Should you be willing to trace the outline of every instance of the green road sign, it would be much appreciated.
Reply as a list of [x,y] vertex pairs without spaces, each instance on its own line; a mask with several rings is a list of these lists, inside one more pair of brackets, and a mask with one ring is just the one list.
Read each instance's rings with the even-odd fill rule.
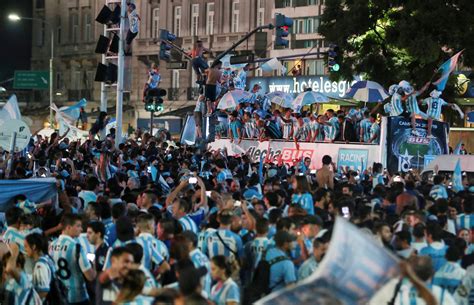
[[13,89],[49,89],[49,71],[15,71],[14,76],[14,82]]

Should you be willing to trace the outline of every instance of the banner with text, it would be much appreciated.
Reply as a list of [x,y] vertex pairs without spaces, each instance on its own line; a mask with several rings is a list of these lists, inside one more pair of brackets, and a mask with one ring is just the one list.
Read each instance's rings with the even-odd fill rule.
[[448,153],[448,145],[447,140],[448,126],[445,122],[433,121],[432,132],[433,138],[427,138],[427,120],[416,119],[416,128],[420,136],[413,136],[412,132],[410,119],[401,117],[389,117],[387,125],[388,126],[387,135],[387,168],[391,173],[398,172],[406,172],[412,169],[417,169],[422,170],[426,164],[430,162],[435,156]]
[[329,248],[322,262],[311,276],[292,288],[287,288],[271,294],[255,303],[259,305],[298,304],[312,304],[311,300],[318,299],[319,294],[329,295],[347,305],[366,304],[371,298],[386,282],[398,276],[399,272],[398,263],[398,258],[392,254],[375,241],[374,237],[362,231],[343,218],[339,217],[336,222]]
[[338,158],[337,161],[337,165],[339,169],[342,167],[345,169],[347,167],[352,170],[362,172],[367,168],[369,153],[367,149],[357,149],[343,148],[339,148]]
[[[232,156],[246,154],[251,158],[252,162],[259,162],[263,153],[265,162],[270,163],[275,163],[286,164],[293,166],[303,158],[308,157],[311,159],[311,169],[319,169],[322,165],[322,158],[325,154],[331,156],[336,163],[340,156],[339,150],[344,149],[348,150],[341,160],[344,166],[349,166],[366,167],[368,163],[371,167],[372,162],[381,162],[380,149],[379,145],[349,144],[325,143],[299,143],[298,148],[294,142],[280,141],[265,141],[261,142],[254,140],[244,140],[239,144],[231,143],[229,139],[219,139],[209,144],[209,150],[213,151],[226,149],[228,154]],[[357,155],[350,155],[351,151]],[[341,165],[337,164],[338,168]]]

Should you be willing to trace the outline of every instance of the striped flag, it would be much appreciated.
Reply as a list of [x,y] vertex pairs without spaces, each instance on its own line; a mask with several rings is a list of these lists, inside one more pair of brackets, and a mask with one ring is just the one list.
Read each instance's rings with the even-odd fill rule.
[[441,72],[441,77],[437,80],[432,83],[437,86],[437,90],[442,91],[445,89],[449,76],[451,73],[456,67],[458,61],[461,54],[464,50],[461,50],[461,51],[457,53],[445,62],[439,67],[438,71]]
[[454,155],[461,155],[461,147],[463,143],[464,142],[460,141],[459,142],[456,146],[453,152]]
[[452,186],[454,191],[457,192],[464,190],[464,187],[462,181],[462,173],[461,168],[460,159],[458,159],[454,170],[452,182],[453,184]]
[[158,183],[159,182],[161,187],[164,194],[169,194],[169,193],[171,189],[170,187],[161,174],[160,175],[158,179]]
[[12,95],[8,100],[8,101],[3,107],[0,111],[0,122],[9,120],[14,119],[21,120],[21,115],[16,95]]

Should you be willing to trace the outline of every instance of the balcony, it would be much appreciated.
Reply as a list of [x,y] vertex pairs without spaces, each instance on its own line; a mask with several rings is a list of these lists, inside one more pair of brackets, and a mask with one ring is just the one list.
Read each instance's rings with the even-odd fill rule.
[[87,100],[91,100],[91,98],[93,95],[93,90],[91,89],[80,89],[74,90],[70,89],[67,91],[68,95],[68,101],[77,101],[83,98],[84,98]]

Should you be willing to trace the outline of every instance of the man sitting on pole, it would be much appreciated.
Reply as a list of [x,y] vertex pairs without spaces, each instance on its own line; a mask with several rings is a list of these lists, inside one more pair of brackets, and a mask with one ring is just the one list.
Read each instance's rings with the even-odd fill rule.
[[152,63],[151,68],[149,71],[149,76],[143,92],[143,101],[145,102],[147,97],[152,89],[157,89],[161,80],[161,76],[159,72],[159,69],[156,63]]
[[192,60],[192,66],[197,76],[197,81],[195,82],[202,86],[205,82],[203,76],[204,78],[204,71],[209,68],[208,64],[207,63],[203,56],[204,51],[205,52],[212,52],[208,49],[203,47],[203,44],[201,40],[199,40],[194,43],[193,51],[192,49],[191,55],[193,59]]

